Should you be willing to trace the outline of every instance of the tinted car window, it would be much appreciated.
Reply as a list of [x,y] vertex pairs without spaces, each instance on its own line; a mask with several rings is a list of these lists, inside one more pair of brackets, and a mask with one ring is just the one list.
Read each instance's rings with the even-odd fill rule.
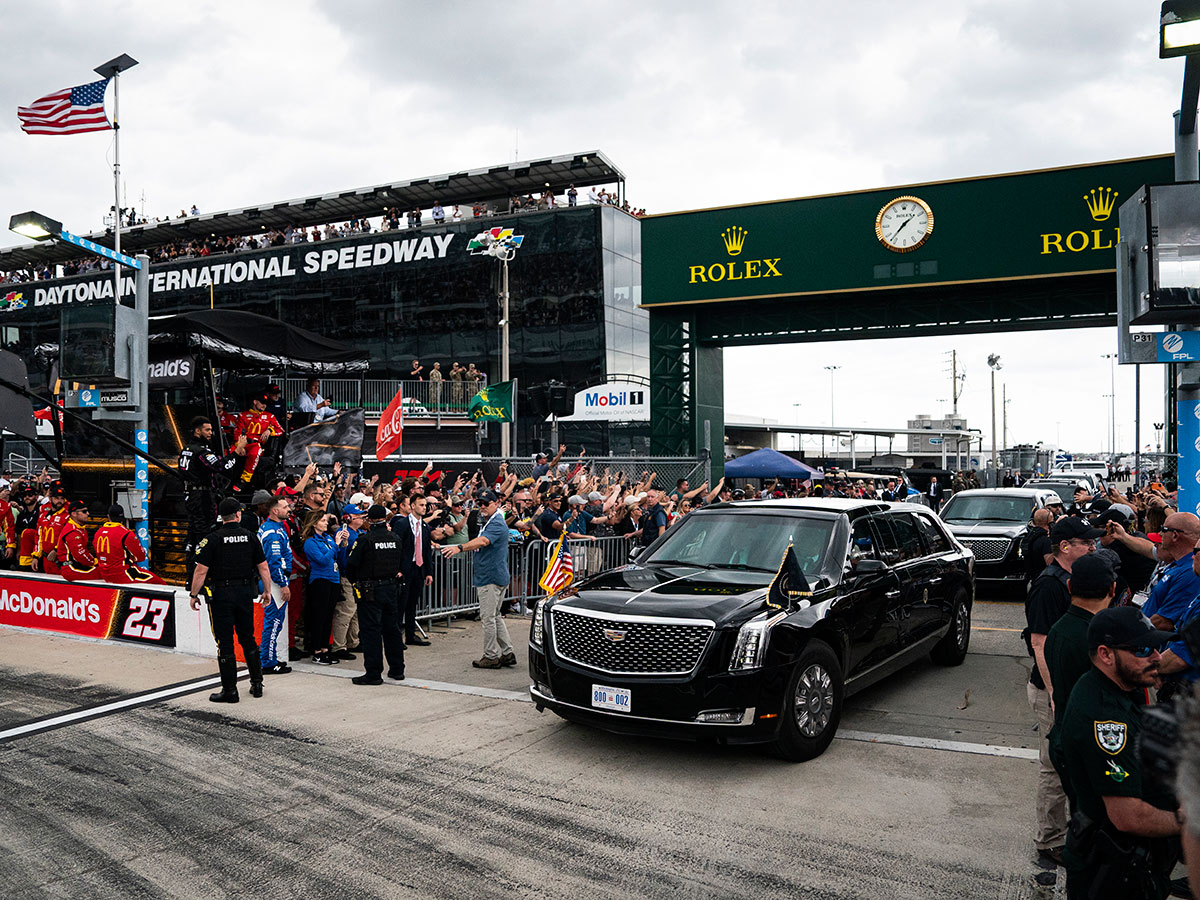
[[950,542],[935,523],[924,516],[919,515],[915,517],[918,529],[924,541],[929,554],[939,554],[951,550]]
[[867,517],[860,517],[852,523],[849,554],[851,568],[861,559],[879,559],[876,547],[876,542]]
[[982,521],[1023,524],[1029,520],[1035,508],[1034,501],[1028,497],[997,495],[960,495],[951,498],[950,502],[942,509],[941,518],[947,523],[965,523]]
[[894,514],[880,517],[880,525],[890,526],[895,539],[897,555],[896,560],[901,562],[922,557],[924,553],[921,539],[912,515],[908,514]]
[[651,556],[639,557],[638,563],[667,562],[694,563],[707,566],[777,571],[790,541],[802,570],[807,574],[815,574],[822,570],[835,523],[827,519],[755,514],[715,513],[692,513],[670,531]]

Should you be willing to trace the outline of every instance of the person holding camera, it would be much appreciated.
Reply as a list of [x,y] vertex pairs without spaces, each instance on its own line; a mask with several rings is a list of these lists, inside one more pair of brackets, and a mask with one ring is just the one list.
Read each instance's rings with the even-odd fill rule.
[[1174,798],[1151,786],[1137,751],[1146,688],[1158,685],[1160,650],[1176,634],[1159,630],[1134,606],[1103,609],[1090,622],[1087,633],[1092,668],[1080,678],[1072,690],[1056,738],[1074,806],[1064,855],[1068,898],[1165,898],[1171,889],[1170,874],[1178,858],[1180,825]]

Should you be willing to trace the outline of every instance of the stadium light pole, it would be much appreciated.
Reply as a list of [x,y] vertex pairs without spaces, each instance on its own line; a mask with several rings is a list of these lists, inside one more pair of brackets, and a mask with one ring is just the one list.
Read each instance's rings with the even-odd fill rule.
[[[501,334],[501,382],[510,381],[510,349],[509,326],[510,311],[509,276],[508,264],[522,244],[524,236],[512,234],[512,229],[494,228],[479,234],[468,243],[467,251],[474,255],[486,254],[497,259],[501,262],[501,318],[499,323]],[[501,422],[501,457],[508,458],[512,448],[512,425],[515,420],[516,390],[512,391],[514,409],[510,411],[510,421]]]
[[1101,358],[1110,360],[1110,388],[1111,410],[1111,439],[1110,450],[1111,454],[1115,456],[1116,452],[1116,425],[1115,402],[1115,365],[1118,354],[1112,353],[1102,354]]
[[9,225],[10,231],[38,241],[60,240],[115,262],[114,307],[120,307],[120,266],[135,270],[135,300],[131,333],[117,334],[130,342],[129,398],[137,397],[137,405],[130,411],[96,410],[94,418],[132,421],[134,425],[135,467],[134,486],[141,496],[141,516],[137,519],[135,531],[148,554],[150,545],[148,523],[149,501],[149,471],[146,456],[148,449],[148,382],[149,258],[145,253],[134,258],[64,230],[60,221],[34,211],[12,215]]
[[831,427],[835,425],[834,380],[834,373],[842,367],[838,365],[827,365],[823,367],[830,372],[831,410],[831,414],[830,423]]
[[999,356],[991,353],[988,358],[987,363],[991,371],[991,442],[992,446],[991,459],[992,475],[994,480],[997,470],[996,429],[996,406],[995,375],[1002,367]]

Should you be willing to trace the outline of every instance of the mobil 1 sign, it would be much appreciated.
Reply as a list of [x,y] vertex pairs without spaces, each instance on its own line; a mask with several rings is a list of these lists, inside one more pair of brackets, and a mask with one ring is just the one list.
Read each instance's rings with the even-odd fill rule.
[[560,417],[560,421],[649,421],[650,416],[649,399],[647,389],[640,385],[621,382],[611,382],[581,390],[575,394],[573,415],[569,417]]

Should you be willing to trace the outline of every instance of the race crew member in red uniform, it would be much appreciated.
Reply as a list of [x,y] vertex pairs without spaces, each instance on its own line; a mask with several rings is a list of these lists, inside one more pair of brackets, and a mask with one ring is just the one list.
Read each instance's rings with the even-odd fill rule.
[[245,464],[241,477],[243,482],[250,483],[262,453],[262,446],[273,435],[283,435],[284,431],[275,416],[265,410],[270,398],[266,393],[251,397],[252,409],[245,411],[238,415],[235,433],[236,438],[246,437]]
[[96,560],[92,555],[89,548],[90,543],[88,534],[84,526],[88,518],[86,504],[65,505],[68,512],[67,520],[60,532],[57,548],[58,562],[61,575],[68,581],[85,580],[96,580],[100,577],[96,564]]
[[108,520],[97,530],[93,540],[93,548],[96,558],[98,575],[101,580],[113,584],[163,584],[162,579],[145,569],[138,567],[137,563],[144,562],[148,557],[135,533],[124,525],[122,506],[114,505],[108,509]]
[[41,509],[39,495],[31,489],[26,489],[17,496],[17,508],[16,529],[19,536],[19,546],[18,567],[24,570],[33,570],[36,561],[34,555],[38,539],[38,521]]
[[0,528],[3,528],[4,536],[4,558],[3,567],[12,569],[16,564],[16,559],[19,540],[19,535],[16,524],[16,517],[14,507],[10,499],[11,489],[7,483],[0,487]]
[[216,399],[218,415],[219,426],[223,434],[226,446],[232,446],[236,440],[235,435],[237,424],[237,414],[227,411],[225,400],[222,396],[218,395]]
[[57,554],[60,534],[69,518],[64,492],[61,483],[55,483],[49,489],[49,501],[42,509],[38,519],[37,532],[37,541],[33,554],[35,571],[40,567],[46,574],[59,574],[60,559]]

